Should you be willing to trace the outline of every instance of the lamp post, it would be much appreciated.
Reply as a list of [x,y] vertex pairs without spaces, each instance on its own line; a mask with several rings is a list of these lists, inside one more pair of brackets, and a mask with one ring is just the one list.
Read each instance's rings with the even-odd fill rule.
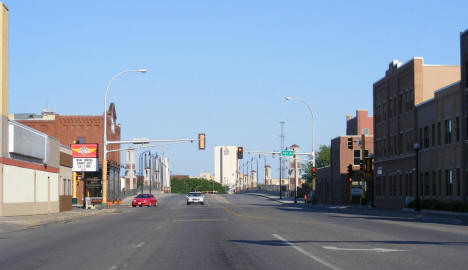
[[107,97],[109,89],[112,84],[113,81],[118,77],[126,73],[131,72],[136,72],[145,73],[147,69],[138,69],[134,70],[132,69],[130,70],[125,70],[118,73],[111,79],[107,85],[104,98],[104,111],[103,115],[104,119],[103,138],[103,156],[102,179],[102,203],[105,208],[107,208]]
[[415,203],[416,201],[415,211],[420,211],[420,207],[419,192],[419,155],[420,145],[417,143],[414,144],[414,148],[416,155],[416,194]]
[[312,160],[313,166],[314,168],[316,164],[315,151],[315,116],[309,104],[303,100],[287,96],[285,98],[287,101],[294,100],[301,102],[306,105],[311,114],[312,118]]

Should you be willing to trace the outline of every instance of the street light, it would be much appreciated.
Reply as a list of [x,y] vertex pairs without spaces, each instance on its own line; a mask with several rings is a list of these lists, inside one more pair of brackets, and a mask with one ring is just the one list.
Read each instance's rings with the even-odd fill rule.
[[144,69],[134,69],[136,70],[130,69],[132,70],[125,70],[118,73],[111,79],[107,85],[104,98],[104,111],[103,118],[104,116],[103,148],[103,157],[102,180],[102,203],[107,209],[107,97],[109,89],[112,84],[113,81],[118,77],[126,73],[131,72],[137,72],[144,73],[148,70]]
[[415,203],[416,201],[415,211],[420,211],[420,207],[419,192],[419,154],[420,146],[418,143],[414,143],[414,149],[416,153],[416,194]]
[[315,116],[309,104],[303,100],[301,99],[300,99],[287,96],[285,98],[287,101],[294,100],[301,102],[306,105],[311,114],[312,118],[312,160],[313,166],[314,168],[316,164],[315,160]]

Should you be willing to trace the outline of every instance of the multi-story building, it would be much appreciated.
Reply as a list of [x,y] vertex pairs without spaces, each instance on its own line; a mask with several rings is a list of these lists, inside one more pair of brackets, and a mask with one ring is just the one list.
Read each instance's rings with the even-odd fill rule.
[[461,71],[460,90],[462,97],[461,99],[462,105],[461,104],[463,114],[459,116],[463,119],[461,122],[461,133],[463,145],[462,156],[463,162],[461,168],[463,182],[462,189],[462,195],[466,200],[468,196],[468,30],[464,30],[460,35],[460,59]]
[[[365,195],[369,193],[366,183],[362,182],[360,171],[360,162],[362,157],[367,157],[373,153],[373,135],[374,131],[373,126],[373,117],[368,115],[367,110],[357,110],[354,118],[348,115],[346,118],[346,135],[337,137],[331,140],[330,151],[330,166],[317,169],[317,197],[320,203],[344,204],[353,203],[360,203],[362,196],[362,191],[364,188]],[[352,166],[352,183],[349,182],[348,169],[349,164]],[[360,192],[351,192],[352,188]],[[364,134],[364,143],[361,141]]]
[[126,158],[125,165],[125,187],[126,191],[136,189],[137,185],[136,169],[135,156],[135,150],[133,149],[129,149],[131,150],[127,150],[125,154]]
[[[69,145],[75,141],[78,143],[97,143],[99,154],[99,171],[95,172],[86,172],[82,178],[78,185],[73,185],[76,189],[77,203],[81,204],[83,197],[83,190],[84,178],[87,183],[87,196],[98,199],[102,197],[102,155],[103,125],[104,121],[103,116],[97,115],[88,115],[84,116],[78,115],[62,115],[45,111],[41,114],[18,114],[10,115],[10,117],[22,124],[38,130],[48,135],[59,139],[61,144],[65,145]],[[109,202],[118,202],[120,199],[120,152],[110,152],[108,155],[108,179],[107,198]],[[116,123],[116,113],[114,103],[111,103],[106,113],[108,126],[107,131],[107,137],[109,141],[120,141],[120,125]],[[116,144],[108,145],[108,150],[119,149],[120,145]]]
[[215,181],[222,184],[222,185],[227,186],[232,190],[234,190],[236,184],[238,163],[237,154],[237,146],[214,146],[214,155]]
[[272,185],[272,176],[271,167],[270,165],[266,165],[264,168],[264,184],[267,185]]
[[[445,129],[445,125],[450,124],[434,114],[432,119],[417,113],[418,105],[422,104],[421,111],[431,111],[423,103],[434,98],[435,91],[454,83],[460,79],[460,66],[428,65],[424,64],[423,58],[415,57],[403,65],[395,59],[389,66],[384,77],[373,84],[373,105],[375,117],[374,121],[375,139],[375,157],[374,161],[375,173],[374,177],[376,194],[375,203],[377,207],[404,207],[408,196],[414,196],[416,185],[416,158],[414,143],[422,142],[424,152],[425,138],[435,133],[437,138],[442,138],[439,134],[439,130]],[[457,116],[454,116],[452,124],[454,124]],[[441,169],[441,174],[445,173],[445,169]],[[432,175],[433,171],[428,171],[428,175]],[[420,130],[418,124],[424,125]],[[452,110],[449,114],[456,113]],[[418,116],[422,119],[418,122]]]
[[[300,172],[301,168],[300,155],[299,157],[298,155],[296,160],[292,159],[290,160],[289,181],[289,185],[288,189],[292,192],[294,192],[296,187],[296,185],[298,189],[302,187],[301,177],[301,173]],[[294,151],[295,152],[300,152],[300,148],[298,144],[294,144],[290,146],[290,150]],[[296,169],[297,171],[297,180],[296,177]]]
[[[0,216],[28,215],[53,213],[59,211],[59,196],[60,184],[59,179],[60,169],[60,144],[58,140],[34,129],[8,119],[8,8],[0,2],[0,172]],[[62,176],[66,174],[62,169]]]
[[68,146],[60,145],[60,157],[59,161],[60,165],[59,172],[59,211],[67,211],[72,210],[72,188],[73,184],[72,179],[72,168],[73,164],[72,157],[72,149]]

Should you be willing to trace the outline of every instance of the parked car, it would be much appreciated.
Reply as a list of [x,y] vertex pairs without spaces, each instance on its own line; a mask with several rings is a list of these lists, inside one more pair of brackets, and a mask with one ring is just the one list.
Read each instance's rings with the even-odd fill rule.
[[157,201],[156,197],[153,196],[155,195],[149,194],[139,194],[133,199],[132,204],[133,207],[140,206],[140,207],[145,206],[149,206],[147,207],[154,206],[156,207],[157,203]]
[[200,192],[191,192],[186,195],[187,201],[187,205],[189,205],[193,203],[198,203],[203,205],[204,203],[204,194],[203,194]]

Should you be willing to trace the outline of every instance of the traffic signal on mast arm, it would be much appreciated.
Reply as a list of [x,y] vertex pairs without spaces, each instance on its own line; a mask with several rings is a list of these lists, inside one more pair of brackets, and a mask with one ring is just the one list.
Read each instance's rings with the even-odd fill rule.
[[314,167],[313,166],[311,172],[312,172],[311,176],[312,174],[312,179],[315,179],[316,177],[316,168]]
[[199,133],[198,136],[198,142],[199,150],[205,150],[205,133]]
[[243,159],[243,147],[238,147],[237,150],[237,155],[238,159]]

